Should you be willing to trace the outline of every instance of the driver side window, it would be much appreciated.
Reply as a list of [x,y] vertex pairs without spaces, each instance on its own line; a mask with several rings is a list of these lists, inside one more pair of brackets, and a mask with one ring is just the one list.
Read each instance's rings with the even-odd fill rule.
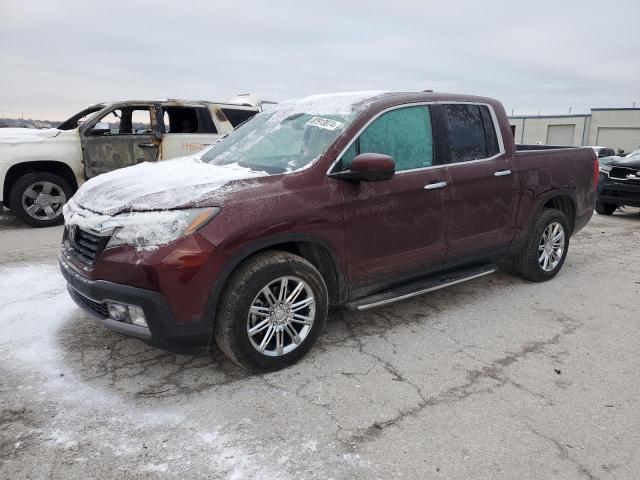
[[377,153],[389,155],[395,159],[396,171],[400,171],[433,166],[433,144],[431,120],[429,106],[416,106],[399,108],[385,113],[372,122],[360,135],[343,154],[339,164],[339,170],[347,170],[355,156],[361,153]]
[[122,110],[117,109],[110,112],[100,119],[98,123],[108,124],[109,131],[104,133],[106,135],[118,135],[120,131],[120,127],[122,115]]
[[151,120],[151,110],[147,107],[126,107],[124,108],[116,108],[107,113],[95,124],[90,132],[90,135],[147,135],[152,133]]

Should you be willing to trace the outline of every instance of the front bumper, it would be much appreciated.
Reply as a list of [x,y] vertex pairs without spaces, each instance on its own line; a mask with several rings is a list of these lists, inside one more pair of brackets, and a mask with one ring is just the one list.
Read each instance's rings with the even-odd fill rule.
[[627,206],[640,207],[640,181],[628,180],[630,181],[612,179],[602,173],[598,187],[598,202],[613,204],[620,206]]
[[[90,280],[80,274],[61,256],[59,260],[61,272],[67,281],[69,293],[78,306],[89,313],[109,329],[119,333],[137,338],[151,345],[179,353],[192,353],[208,350],[212,337],[212,322],[204,320],[185,323],[176,322],[164,297],[158,292],[102,280]],[[108,301],[142,307],[149,328],[113,320],[106,314],[106,305]]]

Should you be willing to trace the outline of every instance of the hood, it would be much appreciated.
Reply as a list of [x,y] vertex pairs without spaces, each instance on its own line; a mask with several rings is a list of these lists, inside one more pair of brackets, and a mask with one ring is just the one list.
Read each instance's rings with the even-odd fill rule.
[[48,138],[57,136],[61,131],[55,128],[45,129],[21,128],[4,128],[0,130],[0,143],[7,143],[11,144],[24,143],[41,142]]
[[145,162],[138,165],[113,171],[91,179],[82,185],[73,197],[74,203],[92,212],[111,216],[126,212],[135,212],[172,210],[202,205],[203,201],[225,187],[230,182],[268,175],[264,172],[259,172],[234,164],[220,166],[202,162],[196,157],[183,157],[156,163]]
[[640,155],[633,155],[635,156],[619,157],[608,157],[606,162],[601,162],[607,165],[631,168],[640,168]]

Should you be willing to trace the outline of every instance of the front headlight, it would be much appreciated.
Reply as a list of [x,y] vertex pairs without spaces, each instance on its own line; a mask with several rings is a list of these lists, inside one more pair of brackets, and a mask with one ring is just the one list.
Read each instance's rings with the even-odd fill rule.
[[600,163],[599,165],[599,169],[600,173],[606,174],[608,177],[608,175],[612,168],[612,166],[606,163]]
[[106,248],[125,244],[140,248],[152,248],[191,234],[204,226],[219,213],[220,207],[211,207],[182,210],[177,210],[154,212],[137,212],[118,215],[107,221],[102,223],[101,230],[114,229]]

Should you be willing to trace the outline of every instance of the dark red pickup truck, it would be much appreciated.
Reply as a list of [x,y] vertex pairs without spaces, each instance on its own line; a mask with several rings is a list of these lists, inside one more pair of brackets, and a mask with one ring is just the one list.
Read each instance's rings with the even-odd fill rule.
[[586,225],[593,212],[599,165],[590,148],[517,150],[501,103],[488,98],[434,93],[395,93],[363,92],[314,96],[284,103],[260,114],[198,155],[156,164],[143,164],[97,177],[84,184],[65,209],[66,225],[60,261],[72,298],[110,328],[169,350],[208,348],[214,341],[234,362],[252,369],[279,369],[296,361],[308,351],[323,329],[329,306],[341,305],[360,310],[387,304],[495,272],[494,262],[510,258],[522,277],[539,282],[556,276],[567,255],[570,236]]

